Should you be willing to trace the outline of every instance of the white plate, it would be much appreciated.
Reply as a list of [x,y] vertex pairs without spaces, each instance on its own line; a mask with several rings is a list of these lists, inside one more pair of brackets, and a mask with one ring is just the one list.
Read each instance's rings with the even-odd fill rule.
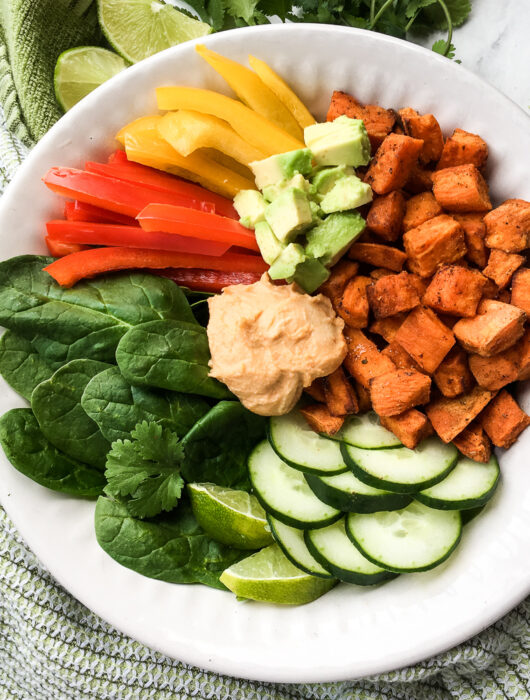
[[[93,528],[93,504],[55,494],[23,477],[0,456],[0,499],[26,541],[58,582],[92,610],[124,632],[171,657],[222,673],[267,681],[290,682],[332,681],[382,672],[419,661],[465,640],[504,614],[530,592],[528,553],[530,546],[530,436],[528,432],[502,459],[503,483],[486,513],[467,527],[460,547],[447,563],[430,573],[403,576],[374,590],[341,585],[312,604],[295,609],[238,602],[233,595],[201,586],[178,586],[150,580],[118,565],[97,546]],[[530,199],[528,156],[530,149],[530,122],[521,110],[503,96],[458,65],[415,46],[377,34],[342,28],[291,25],[240,29],[203,39],[210,47],[243,62],[249,51],[271,63],[291,84],[319,117],[324,118],[333,88],[353,92],[360,100],[395,107],[409,106],[435,113],[447,134],[456,126],[481,134],[491,146],[489,179],[496,201],[515,196]],[[69,112],[35,148],[0,203],[0,259],[27,252],[42,252],[43,221],[60,213],[62,204],[40,182],[41,175],[52,165],[81,166],[84,160],[105,157],[114,146],[113,135],[124,123],[155,110],[154,86],[177,83],[224,89],[221,79],[196,55],[191,42],[158,55],[118,75]],[[3,382],[0,388],[0,412],[23,403]]]

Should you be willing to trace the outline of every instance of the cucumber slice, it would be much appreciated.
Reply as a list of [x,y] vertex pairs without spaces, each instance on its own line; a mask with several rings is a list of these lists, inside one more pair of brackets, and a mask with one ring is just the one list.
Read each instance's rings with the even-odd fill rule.
[[337,474],[346,471],[347,467],[342,458],[339,443],[324,437],[313,431],[299,412],[295,410],[289,414],[271,418],[269,425],[269,440],[274,450],[284,462],[294,468],[305,472],[323,475]]
[[404,447],[387,450],[365,450],[342,443],[341,449],[345,461],[358,479],[374,487],[399,493],[414,493],[427,488],[437,483],[446,477],[455,465],[458,457],[458,450],[451,444],[445,444],[435,436],[425,440],[413,450]]
[[310,489],[304,477],[303,473],[285,464],[274,451],[268,442],[264,440],[252,451],[248,462],[249,474],[255,494],[265,511],[285,524],[302,529],[321,527],[329,524],[340,518],[341,514],[338,510],[320,501]]
[[352,472],[348,471],[338,475],[324,477],[308,474],[304,475],[308,484],[317,497],[324,502],[344,512],[371,513],[386,510],[392,510],[404,508],[412,501],[412,496],[386,491],[369,486],[356,478]]
[[304,531],[290,526],[283,523],[272,516],[268,515],[267,517],[273,537],[285,555],[292,563],[303,571],[312,575],[324,578],[332,578],[332,576],[312,555],[308,549],[304,539]]
[[310,552],[317,560],[337,578],[343,581],[359,585],[371,585],[396,577],[392,573],[373,563],[363,556],[350,540],[345,530],[345,519],[343,518],[337,522],[324,528],[306,531],[304,535],[305,541]]
[[393,433],[382,426],[377,415],[373,410],[361,415],[350,416],[346,421],[341,429],[333,438],[353,446],[364,449],[385,449],[397,447],[402,447],[402,443]]
[[479,463],[464,457],[459,458],[456,465],[447,477],[437,484],[416,494],[417,500],[430,507],[445,510],[462,510],[474,508],[484,505],[492,496],[496,489],[500,476],[500,470],[496,457],[492,456],[487,464]]
[[459,511],[444,511],[430,508],[418,502],[414,502],[404,509],[397,511],[368,514],[349,514],[346,519],[346,532],[354,544],[365,557],[375,564],[395,573],[424,571],[434,568],[448,558],[459,542],[463,528]]

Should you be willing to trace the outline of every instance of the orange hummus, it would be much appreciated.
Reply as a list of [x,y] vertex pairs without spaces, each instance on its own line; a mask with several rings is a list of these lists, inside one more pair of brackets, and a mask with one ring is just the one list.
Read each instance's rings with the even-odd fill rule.
[[219,295],[209,299],[210,319],[207,330],[211,354],[210,375],[225,383],[246,408],[257,414],[268,416],[287,414],[300,398],[303,388],[309,386],[316,378],[329,375],[341,365],[347,351],[343,333],[344,322],[336,316],[328,299],[322,295],[313,296],[300,292],[295,285],[274,286],[266,273],[260,281],[250,285],[236,285],[228,287]]

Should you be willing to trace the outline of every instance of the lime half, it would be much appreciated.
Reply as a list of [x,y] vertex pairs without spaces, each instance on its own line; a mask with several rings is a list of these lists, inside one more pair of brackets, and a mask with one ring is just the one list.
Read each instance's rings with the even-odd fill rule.
[[201,527],[217,541],[226,544],[243,549],[257,549],[272,543],[273,539],[266,518],[265,512],[255,497],[243,491],[222,487],[209,483],[188,484],[188,490],[194,515]]
[[98,0],[99,16],[100,24],[109,42],[118,53],[130,62],[135,63],[158,52],[191,39],[201,37],[213,31],[211,26],[193,18],[158,0]]
[[239,597],[278,604],[293,605],[299,605],[311,602],[330,590],[337,582],[333,579],[318,578],[302,571],[293,565],[285,556],[277,544],[273,544],[238,562],[227,569],[221,574],[220,581]]
[[84,46],[67,50],[60,55],[56,64],[54,76],[54,83],[56,98],[64,110],[68,110],[84,97],[104,82],[123,70],[129,65],[122,57],[111,51],[98,47]]

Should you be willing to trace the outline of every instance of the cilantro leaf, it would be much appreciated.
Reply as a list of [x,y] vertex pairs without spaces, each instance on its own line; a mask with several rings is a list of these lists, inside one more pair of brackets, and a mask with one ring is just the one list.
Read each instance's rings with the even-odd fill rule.
[[104,490],[107,495],[117,498],[126,498],[126,504],[131,515],[140,518],[152,517],[163,511],[170,511],[175,507],[181,495],[184,482],[180,474],[180,468],[184,455],[178,436],[173,432],[157,423],[144,421],[136,426],[131,434],[132,440],[118,440],[113,443],[107,458],[105,475],[108,483]]
[[[461,26],[467,19],[471,11],[471,4],[470,0],[443,0],[450,15],[453,27]],[[422,13],[428,21],[431,30],[444,30],[448,28],[446,17],[440,2],[437,0],[435,4],[430,5],[423,10]]]
[[258,0],[225,0],[224,6],[227,12],[236,19],[242,19],[249,24],[254,23],[253,20],[255,11],[258,4]]
[[435,42],[432,47],[432,51],[433,51],[447,57],[448,59],[454,59],[456,50],[454,45],[452,44],[447,45],[447,41],[442,39]]

